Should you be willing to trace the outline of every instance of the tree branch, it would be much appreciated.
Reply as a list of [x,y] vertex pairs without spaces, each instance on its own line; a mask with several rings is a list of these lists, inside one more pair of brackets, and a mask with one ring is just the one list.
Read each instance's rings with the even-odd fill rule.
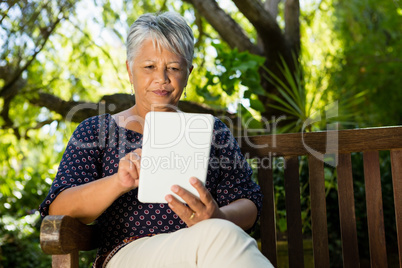
[[281,34],[281,31],[278,24],[277,24],[276,20],[269,12],[265,10],[264,5],[258,0],[233,0],[233,1],[237,7],[256,29],[259,33],[264,34],[268,33],[269,34],[276,32]]
[[195,23],[197,26],[199,34],[198,38],[194,46],[196,48],[198,48],[203,42],[203,40],[205,33],[203,24],[202,19],[198,11],[195,8],[194,13],[195,11]]
[[25,9],[29,9],[30,8],[35,9],[35,10],[30,17],[26,19],[24,17],[23,22],[25,22],[20,24],[19,31],[21,32],[25,32],[25,28],[26,28],[29,26],[35,25],[38,26],[37,24],[38,18],[41,14],[41,12],[47,8],[49,4],[49,2],[45,2],[44,4],[40,6],[40,3],[38,4],[39,6],[38,8],[35,7],[35,3],[27,4],[23,3],[19,3],[19,5],[20,9],[23,13]]
[[7,65],[3,66],[0,66],[0,79],[6,80],[9,77],[10,73],[10,67]]
[[278,15],[278,6],[281,1],[282,0],[266,0],[264,4],[265,10],[266,10],[271,14],[272,18],[276,20],[276,18]]
[[294,52],[296,56],[298,56],[300,51],[300,21],[299,23],[300,9],[299,0],[286,0],[285,5],[285,37],[292,51],[293,52]]
[[54,119],[49,119],[41,122],[37,122],[37,123],[34,127],[30,127],[26,129],[25,133],[23,133],[22,137],[24,137],[26,139],[30,139],[29,135],[28,134],[29,131],[32,130],[36,130],[41,128],[45,126],[46,125],[50,124],[55,121],[57,120]]
[[8,3],[8,7],[6,11],[1,11],[0,13],[2,16],[0,20],[0,24],[2,24],[3,21],[8,15],[9,10],[18,2],[16,1],[12,1],[14,2]]
[[[29,102],[34,105],[41,107],[45,107],[51,111],[55,112],[61,115],[65,120],[78,123],[89,117],[101,114],[108,113],[114,114],[127,109],[131,107],[135,104],[134,97],[128,94],[121,94],[121,93],[103,96],[99,102],[95,103],[79,101],[66,101],[52,94],[42,92],[35,96],[29,99]],[[227,118],[235,119],[236,116],[224,110],[215,110],[205,105],[189,101],[179,101],[179,109],[185,112],[192,113],[205,113],[212,114],[216,116],[223,116]]]
[[286,60],[289,56],[287,51],[288,46],[280,28],[276,21],[268,11],[266,11],[263,5],[260,0],[233,0],[233,1],[237,7],[256,29],[264,48],[264,52],[267,59],[268,65],[271,65],[271,67],[276,68],[275,66],[279,60],[279,55],[284,56]]
[[[276,20],[276,18],[278,15],[278,8],[279,2],[282,0],[266,0],[264,3],[264,9],[271,14],[272,18]],[[258,46],[262,49],[264,48],[264,44],[263,39],[258,33]]]
[[55,29],[58,24],[58,23],[62,20],[58,18],[53,24],[53,25],[47,28],[44,34],[43,39],[40,45],[36,47],[34,54],[31,57],[25,64],[23,67],[16,71],[13,77],[8,81],[6,83],[0,92],[0,97],[6,98],[10,95],[13,88],[14,83],[16,83],[19,79],[21,75],[32,63],[36,58],[36,57],[39,53],[43,49],[49,38],[51,34]]
[[[13,94],[12,89],[13,91],[14,85],[20,79],[23,72],[28,69],[28,68],[36,58],[37,56],[42,50],[45,46],[50,36],[64,17],[64,10],[71,8],[74,4],[74,2],[65,1],[66,3],[60,6],[59,11],[54,22],[51,22],[49,26],[40,28],[39,29],[42,35],[39,39],[41,40],[35,48],[31,57],[19,70],[17,66],[13,76],[9,80],[5,81],[5,85],[0,90],[0,97],[7,98]],[[46,7],[47,3],[41,7]],[[35,16],[34,14],[31,18]],[[41,12],[37,13],[38,14]],[[21,26],[24,27],[26,26]]]
[[262,55],[262,51],[255,45],[251,42],[249,38],[241,27],[223,10],[222,10],[214,0],[183,0],[190,3],[206,18],[206,19],[219,34],[228,44],[232,48],[238,48],[239,51],[248,51],[254,54]]

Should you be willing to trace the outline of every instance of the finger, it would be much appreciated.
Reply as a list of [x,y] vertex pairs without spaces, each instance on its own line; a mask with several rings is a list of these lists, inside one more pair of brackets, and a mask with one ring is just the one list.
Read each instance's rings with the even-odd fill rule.
[[200,199],[200,198],[187,190],[177,185],[173,185],[171,188],[172,192],[173,192],[182,198],[185,202],[191,209],[192,210],[198,212],[202,211],[205,207],[205,206]]
[[[169,195],[166,195],[165,199],[168,203],[169,207],[188,225],[190,221],[194,220],[196,213],[190,208],[181,202],[175,197],[173,195],[167,194]],[[194,217],[193,215],[194,213]]]
[[138,152],[134,151],[132,153],[131,151],[128,155],[129,159],[132,161],[140,161],[141,157],[141,156]]
[[[140,166],[141,158],[139,154],[138,154],[134,151],[135,152],[131,152],[124,157],[123,159],[127,159],[129,161],[134,165],[138,172],[140,171]],[[134,168],[130,166],[130,170],[132,168]]]
[[139,176],[139,169],[138,169],[136,164],[131,161],[132,160],[122,158],[121,163],[125,168],[128,173],[129,173],[132,178],[138,178]]
[[138,149],[134,150],[135,153],[141,157],[142,155],[142,149],[140,148],[136,148]]
[[191,177],[189,181],[192,186],[196,189],[199,195],[199,197],[201,201],[204,205],[208,205],[212,203],[214,201],[210,193],[200,180],[195,177]]
[[135,161],[139,161],[141,160],[142,150],[143,149],[139,148],[127,154],[126,156],[128,156],[130,160]]
[[136,188],[137,186],[138,188],[139,174],[135,166],[130,160],[126,159],[121,159],[119,163],[118,178],[118,182],[119,182],[121,186],[123,186],[126,191]]

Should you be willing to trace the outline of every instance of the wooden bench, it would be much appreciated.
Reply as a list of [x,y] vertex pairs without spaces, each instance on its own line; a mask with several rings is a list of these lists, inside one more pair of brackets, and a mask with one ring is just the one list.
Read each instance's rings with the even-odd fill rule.
[[[343,267],[360,267],[353,184],[351,152],[363,152],[365,189],[367,213],[367,219],[371,267],[388,267],[383,211],[379,159],[379,151],[390,151],[398,248],[399,260],[399,267],[402,267],[402,126],[381,128],[273,135],[243,137],[238,140],[244,154],[251,158],[283,157],[285,165],[284,174],[284,186],[286,194],[286,208],[289,267],[303,267],[303,243],[301,213],[299,167],[300,156],[306,156],[308,160],[310,199],[311,207],[311,226],[314,262],[315,267],[330,267],[327,221],[327,212],[324,175],[324,161],[315,157],[325,154],[335,154],[338,160],[336,168],[337,173],[340,227],[341,232]],[[40,238],[41,247],[45,253],[53,255],[53,267],[78,267],[78,251],[96,248],[97,244],[94,226],[87,226],[67,216],[48,216],[42,222]],[[272,165],[262,165],[258,170],[258,180],[264,194],[263,209],[260,221],[262,251],[277,268],[277,237],[275,213],[273,173]],[[255,148],[257,144],[262,148]]]

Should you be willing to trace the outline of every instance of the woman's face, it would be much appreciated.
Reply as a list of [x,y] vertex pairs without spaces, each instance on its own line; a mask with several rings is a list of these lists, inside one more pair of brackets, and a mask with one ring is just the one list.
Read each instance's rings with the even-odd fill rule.
[[145,40],[142,46],[131,64],[131,72],[130,69],[130,63],[127,62],[127,69],[129,74],[130,80],[134,87],[136,101],[136,105],[144,111],[162,111],[171,110],[176,107],[178,103],[184,88],[187,84],[188,74],[186,61],[181,57],[161,47],[161,49],[154,46],[152,40]]

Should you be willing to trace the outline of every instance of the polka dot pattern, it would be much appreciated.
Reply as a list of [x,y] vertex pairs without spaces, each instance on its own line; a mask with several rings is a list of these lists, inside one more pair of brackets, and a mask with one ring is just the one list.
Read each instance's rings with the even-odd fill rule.
[[[142,135],[138,133],[118,126],[109,113],[84,120],[75,130],[65,150],[56,175],[48,195],[39,208],[42,217],[48,215],[49,205],[63,190],[106,177],[115,174],[118,170],[119,160],[128,153],[142,146]],[[133,237],[138,237],[170,232],[186,227],[185,223],[165,204],[144,204],[139,202],[137,197],[138,191],[135,189],[118,198],[97,220],[101,233],[101,246],[97,255],[104,255],[121,246],[123,242]],[[215,117],[214,132],[209,165],[207,176],[206,186],[216,200],[219,206],[223,206],[241,198],[247,198],[254,202],[260,212],[262,196],[260,189],[251,179],[252,171],[242,155],[236,141],[225,124]]]

